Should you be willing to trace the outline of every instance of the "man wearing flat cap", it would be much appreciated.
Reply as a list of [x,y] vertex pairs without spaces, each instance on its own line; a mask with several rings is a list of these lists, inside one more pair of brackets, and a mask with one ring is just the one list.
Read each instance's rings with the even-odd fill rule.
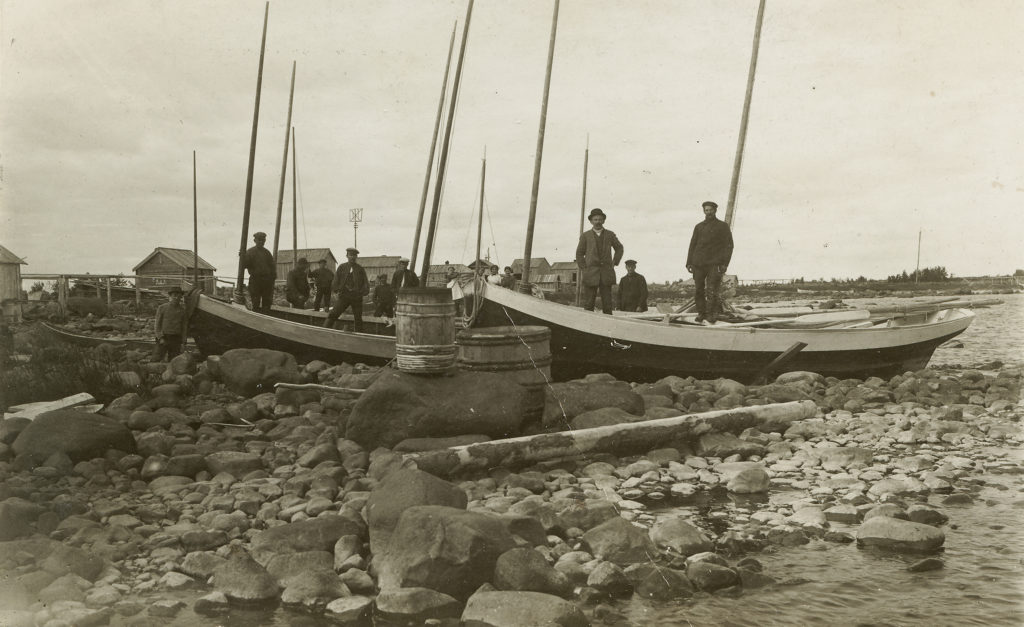
[[648,286],[644,276],[636,272],[637,261],[631,259],[625,261],[626,275],[620,280],[618,292],[619,311],[636,312],[645,312],[648,308]]
[[325,311],[330,310],[331,300],[331,288],[335,273],[328,268],[326,259],[321,259],[318,263],[318,267],[310,272],[310,276],[313,280],[316,290],[316,294],[314,300],[314,311],[319,311],[322,306]]
[[354,320],[353,331],[362,332],[362,309],[364,297],[369,294],[369,283],[365,269],[356,262],[359,252],[356,248],[346,248],[347,262],[339,266],[332,285],[332,292],[337,295],[336,303],[327,316],[325,327],[333,328],[339,317],[351,306]]
[[614,233],[604,228],[606,216],[600,208],[593,208],[588,217],[592,228],[581,235],[576,251],[576,261],[582,283],[582,304],[586,310],[594,312],[596,297],[600,291],[603,313],[611,315],[613,306],[611,295],[612,287],[617,282],[614,267],[618,265],[625,250]]
[[419,287],[419,282],[418,278],[414,272],[408,268],[410,262],[409,258],[401,257],[397,263],[396,268],[391,279],[391,286],[396,295],[401,288],[406,287]]
[[248,289],[250,297],[252,310],[263,313],[269,313],[273,299],[274,285],[276,278],[276,264],[272,254],[265,248],[266,236],[265,232],[256,232],[253,237],[255,245],[247,250],[244,255],[244,267],[249,273],[249,280]]
[[304,257],[300,257],[296,262],[296,266],[288,272],[286,280],[286,286],[285,293],[286,299],[293,308],[304,309],[310,293],[310,287],[307,279],[308,273],[308,260]]
[[186,337],[186,311],[182,301],[183,290],[176,286],[168,289],[169,302],[161,305],[157,308],[154,325],[156,344],[152,357],[153,361],[162,361],[172,359],[182,352]]
[[705,220],[695,225],[689,248],[686,264],[686,270],[693,274],[695,285],[695,303],[698,314],[696,321],[701,322],[705,320],[712,324],[716,322],[718,314],[721,313],[720,292],[722,278],[730,263],[733,250],[733,241],[728,224],[716,218],[717,203],[706,200],[702,205]]

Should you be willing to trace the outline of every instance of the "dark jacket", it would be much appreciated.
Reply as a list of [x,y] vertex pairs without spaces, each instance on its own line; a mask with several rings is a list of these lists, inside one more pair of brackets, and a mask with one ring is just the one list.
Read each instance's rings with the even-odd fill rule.
[[614,285],[616,281],[614,266],[618,265],[623,255],[624,250],[623,246],[612,231],[605,229],[599,238],[592,228],[581,235],[576,252],[576,262],[581,272],[583,285],[594,287],[601,285]]
[[733,241],[729,227],[725,222],[715,218],[711,218],[698,223],[694,229],[685,266],[717,265],[726,266],[730,263],[733,250]]
[[393,274],[391,281],[391,287],[396,292],[403,287],[419,287],[419,281],[417,275],[412,270],[406,269],[404,270],[396,270]]
[[642,312],[648,310],[648,288],[646,280],[644,276],[636,273],[632,275],[627,274],[620,279],[618,294],[618,309],[622,311],[635,312]]
[[374,289],[372,300],[375,305],[379,307],[384,306],[393,306],[396,302],[396,295],[394,290],[389,284],[377,284]]
[[296,267],[288,272],[286,280],[285,293],[287,299],[294,299],[297,295],[307,300],[311,292],[307,279],[307,269]]
[[322,268],[318,267],[309,272],[309,274],[318,290],[329,290],[333,282],[334,274],[329,268],[325,267]]
[[332,293],[340,293],[350,277],[353,278],[349,287],[348,292],[365,296],[369,293],[369,284],[366,273],[364,268],[356,263],[345,262],[339,266],[332,285]]
[[253,246],[247,250],[244,256],[244,265],[251,277],[267,279],[276,279],[276,265],[272,253],[264,247]]

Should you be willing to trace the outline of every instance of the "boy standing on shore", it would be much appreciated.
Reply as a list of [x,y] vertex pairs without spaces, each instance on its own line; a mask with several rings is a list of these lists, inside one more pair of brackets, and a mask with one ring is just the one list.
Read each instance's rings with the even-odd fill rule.
[[157,310],[154,325],[156,344],[153,354],[153,361],[161,361],[172,359],[181,353],[185,344],[186,321],[186,312],[182,300],[183,290],[179,287],[172,287],[168,292],[170,301],[159,306]]

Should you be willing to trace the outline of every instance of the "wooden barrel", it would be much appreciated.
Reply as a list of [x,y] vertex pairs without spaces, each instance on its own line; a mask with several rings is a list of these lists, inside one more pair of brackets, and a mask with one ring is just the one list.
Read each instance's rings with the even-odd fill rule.
[[458,367],[463,370],[502,373],[514,379],[527,390],[527,401],[523,416],[529,420],[541,419],[544,410],[546,385],[551,381],[550,329],[543,326],[504,326],[467,329],[458,332]]
[[450,288],[404,288],[399,291],[396,307],[396,364],[399,370],[416,374],[437,374],[449,372],[454,368],[457,349],[455,343],[455,307]]

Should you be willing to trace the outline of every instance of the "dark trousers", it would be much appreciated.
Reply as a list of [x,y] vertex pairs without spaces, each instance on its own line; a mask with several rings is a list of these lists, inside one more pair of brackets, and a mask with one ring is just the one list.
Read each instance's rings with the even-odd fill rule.
[[330,309],[331,297],[330,288],[329,286],[324,288],[317,287],[316,294],[313,307],[315,311],[319,311],[322,305],[325,311]]
[[269,312],[273,301],[274,283],[274,279],[269,277],[256,277],[250,276],[249,280],[248,289],[252,308],[254,311]]
[[308,298],[301,295],[289,295],[287,299],[290,305],[294,308],[300,309],[304,309]]
[[723,274],[719,270],[719,265],[700,265],[694,267],[693,277],[695,284],[695,299],[696,309],[699,314],[714,316],[721,312],[720,291]]
[[602,311],[606,314],[612,314],[613,308],[611,293],[611,285],[602,283],[598,286],[591,286],[584,284],[582,290],[582,302],[585,310],[594,311],[596,298],[599,290],[602,304]]
[[395,318],[395,303],[381,303],[377,304],[374,312],[374,316],[379,317],[384,316],[390,318]]
[[351,306],[354,319],[354,323],[353,328],[355,332],[362,332],[362,315],[363,299],[362,295],[345,292],[340,292],[335,305],[330,311],[324,326],[328,328],[333,328],[339,317]]
[[173,359],[182,352],[183,337],[180,335],[163,334],[158,339],[152,355],[153,361],[161,361]]

